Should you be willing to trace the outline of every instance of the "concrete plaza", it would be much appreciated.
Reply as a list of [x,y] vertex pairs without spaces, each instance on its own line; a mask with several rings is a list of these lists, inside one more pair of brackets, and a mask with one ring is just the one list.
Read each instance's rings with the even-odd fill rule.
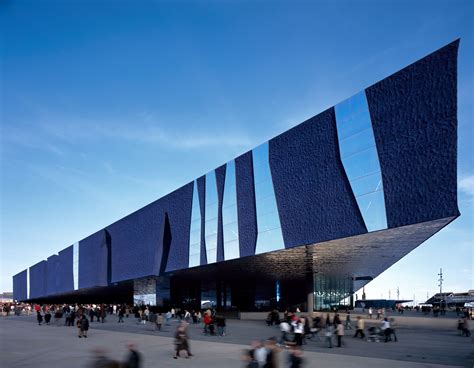
[[[157,332],[151,324],[144,325],[138,324],[135,318],[125,318],[125,323],[117,323],[117,316],[108,316],[105,323],[91,323],[88,339],[78,339],[76,327],[64,327],[64,319],[56,324],[38,326],[34,316],[12,316],[0,318],[1,348],[0,367],[87,367],[93,363],[93,349],[103,348],[111,359],[122,360],[126,357],[126,342],[136,342],[144,360],[144,367],[241,367],[245,365],[240,361],[242,351],[248,347],[251,340],[279,336],[279,328],[266,326],[263,321],[249,321],[227,320],[227,335],[223,337],[202,335],[202,326],[190,324],[191,349],[194,356],[190,359],[173,359],[173,332],[178,322],[174,320],[161,332]],[[397,317],[397,330],[398,342],[376,343],[352,338],[353,330],[347,331],[344,339],[345,345],[341,348],[336,347],[329,349],[324,342],[310,341],[304,347],[305,367],[370,367],[379,366],[399,368],[446,367],[472,367],[474,360],[472,338],[458,336],[456,329],[456,318],[439,318],[416,316]],[[282,367],[286,367],[287,351],[282,351],[280,355]],[[366,328],[380,322],[367,320]]]

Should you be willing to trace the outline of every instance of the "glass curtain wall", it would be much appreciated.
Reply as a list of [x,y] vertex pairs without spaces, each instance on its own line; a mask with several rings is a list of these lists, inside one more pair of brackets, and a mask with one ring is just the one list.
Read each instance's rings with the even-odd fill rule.
[[206,186],[205,194],[206,192],[205,201],[206,204],[205,209],[205,240],[207,260],[207,264],[215,263],[217,256],[217,239],[218,217],[218,206],[217,185],[215,171],[212,171],[206,175],[205,188]]
[[353,294],[353,282],[351,277],[339,277],[319,275],[314,275],[314,310],[322,310],[331,309],[336,306],[348,304],[348,297]]
[[361,92],[335,106],[336,120],[340,153],[342,162],[366,226],[369,232],[387,228],[385,205],[381,172],[373,130],[365,92]]
[[79,288],[79,243],[74,243],[73,246],[73,274],[74,290],[78,290]]
[[263,253],[277,250],[284,249],[284,244],[277,205],[274,191],[269,162],[269,146],[267,142],[252,150],[253,161],[257,222],[257,228],[258,232],[256,250],[255,254]]
[[189,253],[189,267],[194,267],[200,265],[200,256],[201,224],[201,215],[199,201],[198,189],[197,185],[197,181],[195,179],[193,191],[192,210],[190,230]]

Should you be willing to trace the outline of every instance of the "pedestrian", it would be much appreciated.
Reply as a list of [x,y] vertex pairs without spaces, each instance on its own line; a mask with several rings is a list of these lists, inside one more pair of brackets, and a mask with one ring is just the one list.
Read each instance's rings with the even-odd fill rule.
[[298,368],[302,367],[303,363],[303,353],[300,347],[298,346],[291,346],[289,353],[289,359],[288,357],[289,363],[289,368]]
[[89,321],[87,318],[86,314],[83,314],[82,318],[81,319],[81,324],[82,336],[85,338],[87,338],[87,335],[89,327]]
[[369,317],[371,320],[372,318],[373,310],[371,306],[368,311]]
[[364,329],[364,325],[365,323],[363,319],[359,316],[357,317],[357,321],[356,328],[357,326],[356,332],[354,336],[355,339],[359,334],[361,339],[363,339],[365,336]]
[[226,323],[225,318],[222,314],[221,316],[216,317],[216,322],[218,334],[218,336],[225,336],[226,332]]
[[345,325],[345,329],[349,330],[349,329],[351,330],[352,329],[351,316],[349,311],[348,310],[346,317]]
[[168,326],[170,325],[170,321],[172,317],[172,315],[171,311],[168,311],[165,316],[166,321],[166,325]]
[[186,359],[193,355],[191,355],[188,349],[188,340],[186,332],[184,326],[180,324],[177,327],[175,335],[175,341],[176,353],[174,357],[174,359],[178,359],[180,355],[180,351],[185,350],[187,353]]
[[156,329],[159,331],[161,331],[162,326],[163,322],[163,317],[162,313],[159,313],[156,318]]
[[127,368],[139,368],[142,366],[141,363],[142,360],[141,355],[138,351],[136,345],[132,343],[128,343],[127,346],[128,350],[128,354],[127,359],[122,367]]
[[51,314],[49,310],[45,313],[44,318],[45,322],[48,326],[49,325],[51,318]]
[[37,310],[37,320],[39,325],[41,325],[41,324],[43,320],[43,316],[41,314],[40,310]]
[[392,341],[391,339],[390,332],[391,334],[390,324],[387,318],[384,318],[383,322],[382,320],[381,330],[382,330],[385,337],[385,342]]
[[292,322],[293,329],[295,340],[296,345],[301,346],[302,346],[303,342],[304,328],[304,318],[298,318],[298,319]]
[[330,323],[328,324],[327,322],[325,330],[325,334],[326,342],[328,343],[328,347],[331,348],[332,348],[332,343],[333,327]]
[[281,350],[277,345],[277,341],[275,337],[270,337],[266,342],[265,347],[267,351],[266,360],[265,364],[264,364],[263,368],[278,368],[279,366],[279,353]]
[[338,347],[341,347],[342,343],[342,338],[344,335],[344,326],[343,326],[341,321],[339,319],[339,323],[336,326],[336,333],[337,337]]
[[125,311],[123,307],[121,307],[118,312],[118,323],[124,323],[124,318],[123,320],[125,312]]

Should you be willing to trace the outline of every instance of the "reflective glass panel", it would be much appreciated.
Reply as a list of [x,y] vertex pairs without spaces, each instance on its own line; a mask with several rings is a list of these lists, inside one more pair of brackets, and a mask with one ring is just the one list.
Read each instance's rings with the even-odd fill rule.
[[387,227],[386,220],[385,208],[384,195],[382,190],[378,191],[357,197],[356,198],[358,204],[366,225],[369,231],[373,231],[381,229],[385,229]]
[[216,262],[217,250],[217,224],[218,204],[217,187],[215,171],[212,171],[206,175],[206,196],[205,203],[206,201],[205,214],[205,238],[207,261],[208,264]]
[[194,267],[200,265],[200,255],[201,223],[201,219],[197,181],[194,181],[193,196],[192,211],[191,220],[189,254],[189,267]]
[[284,243],[282,235],[279,215],[273,185],[269,163],[269,151],[268,142],[252,150],[255,187],[256,208],[257,220],[257,227],[258,233],[257,237],[256,254],[282,249],[284,249]]
[[342,163],[368,231],[373,231],[387,228],[385,205],[383,193],[383,185],[379,161],[365,92],[361,92],[336,106],[335,111],[340,153]]
[[224,185],[222,217],[223,225],[224,256],[224,260],[228,260],[238,258],[240,254],[238,238],[237,204],[236,184],[235,165],[234,161],[229,161],[226,166],[226,172]]
[[79,288],[79,243],[75,243],[74,245],[73,243],[73,276],[74,286],[74,290],[78,290]]
[[29,268],[27,268],[27,299],[29,299],[30,295],[30,279]]

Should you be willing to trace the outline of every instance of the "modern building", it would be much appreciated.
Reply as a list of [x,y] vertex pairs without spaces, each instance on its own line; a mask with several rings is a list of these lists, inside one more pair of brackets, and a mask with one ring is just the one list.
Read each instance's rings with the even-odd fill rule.
[[463,307],[467,304],[474,303],[474,290],[469,290],[466,292],[462,292],[458,293],[450,292],[437,293],[428,299],[424,304],[430,304],[434,306],[446,307],[448,308],[459,307]]
[[256,310],[276,306],[301,306],[317,310],[348,302],[353,293],[410,252],[460,215],[457,205],[457,54],[459,39],[345,100],[148,205],[13,276],[14,299],[42,302],[133,302],[164,306],[170,304],[214,305],[222,309]]

